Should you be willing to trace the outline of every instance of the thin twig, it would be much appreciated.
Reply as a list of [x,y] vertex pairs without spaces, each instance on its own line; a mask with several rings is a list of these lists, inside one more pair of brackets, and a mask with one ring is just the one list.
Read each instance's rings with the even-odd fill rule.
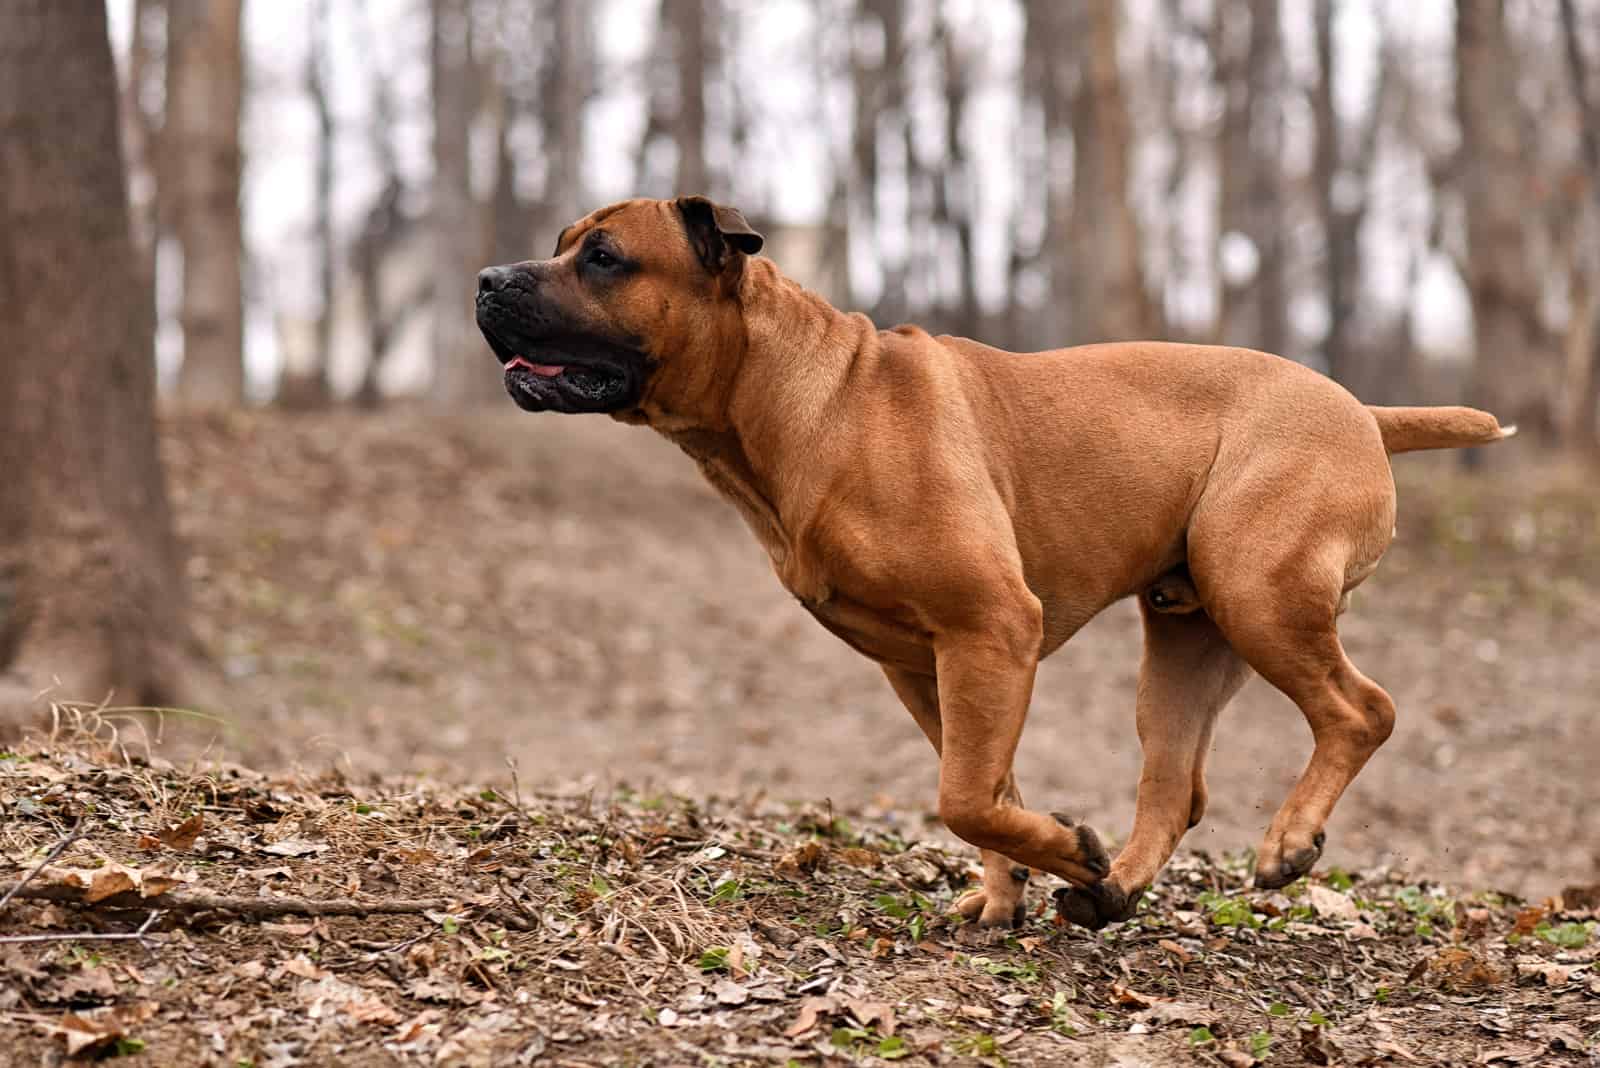
[[170,892],[144,898],[135,891],[125,891],[94,902],[84,902],[84,888],[65,886],[24,887],[19,883],[7,894],[22,899],[91,904],[114,909],[139,908],[171,909],[181,911],[220,910],[247,916],[266,917],[290,914],[324,916],[365,916],[379,914],[416,914],[431,911],[447,911],[451,903],[445,899],[400,899],[365,902],[338,899],[272,898],[221,895],[195,891]]
[[113,933],[91,932],[70,932],[0,937],[0,944],[18,944],[69,941],[75,942],[88,941],[137,941],[147,949],[156,939],[149,935],[149,929],[160,915],[160,909],[153,909],[142,925],[134,932]]
[[29,872],[0,898],[0,913],[8,903],[46,866],[62,854],[81,834],[83,826],[83,819],[81,815],[66,836]]

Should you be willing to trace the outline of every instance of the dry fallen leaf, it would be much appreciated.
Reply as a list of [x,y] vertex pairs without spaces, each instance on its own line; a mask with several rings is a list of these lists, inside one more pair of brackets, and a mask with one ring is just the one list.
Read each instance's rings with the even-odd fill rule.
[[179,824],[157,833],[160,840],[170,849],[182,852],[190,851],[204,828],[203,814],[199,810]]
[[1375,1049],[1408,1062],[1416,1063],[1419,1059],[1407,1049],[1393,1042],[1377,1041],[1373,1044]]
[[1143,1009],[1150,1007],[1154,999],[1140,994],[1120,984],[1114,982],[1111,987],[1112,994],[1117,1004],[1125,1005]]
[[1356,921],[1359,917],[1358,907],[1350,897],[1331,888],[1320,884],[1313,883],[1308,886],[1307,895],[1312,908],[1320,918],[1347,921]]
[[318,967],[305,955],[301,954],[282,964],[276,974],[280,976],[285,973],[295,975],[305,979],[318,980],[330,978],[332,973]]
[[137,888],[139,884],[137,871],[112,861],[94,873],[83,899],[86,903],[95,903],[109,897]]
[[157,1003],[148,1001],[81,1012],[67,1012],[49,1028],[65,1040],[67,1056],[74,1057],[83,1053],[108,1047],[128,1034],[129,1030],[153,1016],[158,1007]]
[[832,1013],[838,1010],[838,1002],[833,997],[810,997],[803,1002],[796,1020],[784,1032],[785,1037],[796,1037],[812,1029],[824,1014]]
[[894,1009],[890,1003],[848,999],[843,1003],[862,1028],[876,1025],[879,1033],[885,1037],[893,1036],[896,1025]]
[[746,988],[731,980],[725,979],[718,982],[714,988],[713,993],[718,1003],[726,1005],[743,1005],[749,998],[749,992]]
[[1520,910],[1516,917],[1513,932],[1520,936],[1532,935],[1538,925],[1548,918],[1550,910],[1541,906],[1535,906]]
[[1138,1014],[1138,1018],[1144,1022],[1168,1026],[1179,1025],[1200,1026],[1216,1023],[1217,1014],[1206,1007],[1198,1004],[1175,1001],[1156,1001]]
[[811,875],[825,865],[826,851],[818,842],[809,841],[787,852],[776,862],[775,869],[777,874],[790,878],[797,878],[803,875]]
[[400,1023],[401,1017],[397,1012],[376,996],[366,996],[349,1001],[343,1007],[344,1013],[356,1022],[388,1026]]
[[857,869],[870,870],[877,868],[882,860],[878,853],[866,849],[853,847],[835,851],[833,855],[843,863]]
[[328,850],[329,846],[327,842],[318,842],[300,838],[291,838],[282,840],[262,848],[260,852],[270,855],[288,857],[299,857],[311,855]]
[[1413,969],[1413,975],[1424,976],[1435,986],[1449,993],[1469,993],[1481,991],[1498,985],[1505,979],[1494,966],[1484,961],[1471,951],[1461,947],[1447,947]]
[[1193,960],[1193,954],[1178,943],[1168,939],[1160,939],[1157,946],[1177,958],[1179,962],[1186,964]]

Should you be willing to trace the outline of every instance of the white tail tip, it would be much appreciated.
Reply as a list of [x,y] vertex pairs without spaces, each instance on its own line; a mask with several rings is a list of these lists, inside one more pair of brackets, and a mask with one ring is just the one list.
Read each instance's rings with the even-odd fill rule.
[[1516,435],[1518,431],[1518,427],[1514,424],[1500,428],[1500,437],[1502,440]]

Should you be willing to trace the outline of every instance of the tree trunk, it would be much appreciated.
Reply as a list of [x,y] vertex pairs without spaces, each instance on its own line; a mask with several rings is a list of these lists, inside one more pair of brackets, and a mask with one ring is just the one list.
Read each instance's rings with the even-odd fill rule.
[[[1217,0],[1214,51],[1218,81],[1225,99],[1219,144],[1219,287],[1218,341],[1281,353],[1288,347],[1285,221],[1282,203],[1282,118],[1279,98],[1284,80],[1279,0]],[[1228,246],[1238,246],[1254,263],[1230,268]],[[1248,34],[1239,28],[1248,22]]]
[[887,130],[904,130],[904,0],[860,0],[853,29],[850,67],[853,101],[851,154],[855,207],[851,221],[864,227],[869,236],[865,244],[872,252],[880,273],[881,286],[871,314],[882,326],[901,321],[907,313],[904,263],[885,260],[878,236],[882,222],[879,211],[882,139]]
[[241,0],[170,0],[168,18],[168,124],[162,148],[171,154],[174,195],[175,229],[183,251],[183,294],[181,318],[185,356],[179,376],[179,394],[186,404],[203,407],[236,406],[243,398],[243,321],[240,122],[243,84]]
[[549,234],[541,236],[537,254],[542,256],[553,249],[555,236],[563,227],[577,219],[589,206],[583,190],[584,118],[593,76],[594,59],[590,9],[587,0],[555,0],[553,53],[548,66],[550,74],[545,93],[544,134],[552,148],[543,209],[544,225]]
[[1459,181],[1464,199],[1467,239],[1464,273],[1474,315],[1475,356],[1468,400],[1546,441],[1553,440],[1559,427],[1554,405],[1560,378],[1559,356],[1545,339],[1537,318],[1538,282],[1526,255],[1523,219],[1528,192],[1516,100],[1515,60],[1508,40],[1502,0],[1457,0],[1455,42],[1457,106],[1461,130]]
[[713,0],[663,0],[663,15],[669,22],[673,38],[677,102],[672,126],[677,152],[677,165],[673,191],[678,195],[711,195],[712,189],[706,154],[707,121],[705,83],[714,60],[714,45],[707,29],[707,5]]
[[0,588],[9,588],[10,608],[0,605],[0,661],[14,659],[26,686],[47,686],[59,678],[59,697],[96,700],[113,691],[117,703],[168,703],[174,699],[187,649],[185,590],[156,440],[151,317],[138,283],[118,128],[118,89],[102,4],[52,0],[7,0],[0,10],[0,352],[0,466]]
[[[1582,449],[1600,449],[1600,293],[1596,293],[1594,251],[1589,248],[1587,264],[1576,262],[1585,251],[1574,249],[1573,294],[1568,342],[1568,358],[1566,432],[1569,441]],[[1600,100],[1579,37],[1575,0],[1561,0],[1560,12],[1567,65],[1580,118],[1580,146],[1590,198],[1593,226],[1600,227]]]
[[434,168],[431,221],[434,250],[433,324],[435,372],[434,400],[443,407],[460,408],[493,400],[503,392],[493,361],[474,328],[473,305],[476,272],[486,265],[479,262],[479,221],[470,184],[468,134],[475,112],[472,89],[472,42],[467,0],[431,0],[431,48]]
[[1132,130],[1118,64],[1118,3],[1114,0],[1091,0],[1078,8],[1080,22],[1073,36],[1079,75],[1072,104],[1073,188],[1065,250],[1070,257],[1068,298],[1071,314],[1068,339],[1073,343],[1137,339],[1145,336],[1153,316],[1141,272],[1141,235],[1130,197]]
[[332,401],[327,371],[331,365],[336,277],[335,240],[333,225],[333,200],[335,189],[335,126],[328,85],[328,58],[326,42],[329,32],[329,0],[316,0],[311,7],[305,75],[305,86],[316,120],[313,180],[314,195],[313,226],[319,308],[315,324],[313,347],[302,363],[292,360],[285,365],[276,400],[283,407],[301,410],[324,408]]
[[127,172],[135,246],[140,258],[140,276],[154,301],[155,258],[164,220],[161,199],[164,194],[158,167],[162,158],[160,139],[163,116],[152,104],[152,84],[157,78],[159,53],[154,49],[156,25],[166,26],[166,0],[135,0],[129,54],[127,82],[122,95],[124,143],[127,147]]

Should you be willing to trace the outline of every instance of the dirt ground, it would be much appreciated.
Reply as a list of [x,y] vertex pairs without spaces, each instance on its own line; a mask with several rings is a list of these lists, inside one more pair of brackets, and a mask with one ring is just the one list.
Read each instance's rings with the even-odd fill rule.
[[1000,933],[948,918],[949,903],[968,878],[966,857],[918,842],[902,820],[847,821],[824,807],[697,801],[654,794],[558,796],[521,789],[397,779],[361,786],[335,774],[270,776],[218,763],[190,772],[118,747],[95,717],[73,720],[54,744],[0,753],[0,848],[20,872],[36,868],[0,921],[0,1019],[7,1023],[6,1064],[117,1057],[139,1064],[288,1068],[298,1065],[654,1065],[943,1064],[1028,1065],[1593,1064],[1600,1049],[1600,886],[1571,888],[1556,900],[1526,907],[1494,894],[1463,895],[1389,871],[1333,872],[1271,894],[1245,889],[1242,857],[1215,864],[1190,853],[1175,862],[1136,920],[1096,935],[1060,925],[1037,890],[1022,928]]
[[[1600,735],[1600,497],[1591,472],[1511,464],[1471,478],[1439,458],[1400,458],[1400,538],[1343,625],[1351,657],[1398,699],[1398,730],[1340,804],[1317,879],[1276,895],[1243,890],[1249,851],[1309,751],[1309,733],[1287,700],[1254,681],[1224,716],[1210,764],[1211,806],[1135,923],[1098,936],[1054,924],[1042,888],[1023,931],[991,937],[943,917],[971,869],[932,815],[937,770],[931,752],[878,673],[789,600],[734,512],[702,484],[689,461],[649,433],[599,421],[496,412],[455,420],[397,408],[376,416],[251,413],[167,423],[163,447],[187,544],[197,632],[219,672],[189,712],[76,714],[0,756],[0,883],[17,882],[83,816],[89,829],[0,918],[0,938],[43,934],[52,941],[0,947],[0,1013],[28,1034],[25,1062],[60,1057],[75,1026],[84,1055],[143,1054],[155,1063],[806,1063],[820,1059],[923,1063],[1583,1063],[1600,1039],[1600,981],[1595,977]],[[1033,805],[1074,813],[1114,842],[1129,827],[1139,760],[1131,713],[1139,652],[1136,610],[1119,604],[1043,665],[1018,768]],[[124,895],[82,910],[71,879],[141,872],[172,892],[361,901],[438,898],[400,915],[264,916],[159,901],[158,940],[56,941],[76,931],[133,932],[146,912]],[[207,828],[195,844],[180,829],[199,814]]]
[[[298,418],[262,412],[168,424],[165,442],[204,643],[228,676],[211,709],[224,729],[180,732],[215,742],[214,753],[258,767],[485,777],[515,761],[523,782],[778,798],[931,813],[937,777],[932,753],[875,668],[821,628],[782,589],[736,513],[703,484],[690,461],[651,433],[605,421],[495,411],[451,422],[413,411]],[[1465,885],[1537,896],[1600,874],[1600,538],[1600,494],[1592,472],[1512,468],[1465,478],[1446,457],[1397,457],[1401,501],[1398,539],[1378,573],[1359,590],[1342,629],[1352,660],[1391,691],[1401,709],[1396,733],[1343,799],[1330,826],[1327,864],[1389,865]],[[1023,793],[1036,807],[1072,812],[1115,841],[1130,828],[1139,756],[1132,715],[1140,639],[1135,605],[1111,609],[1042,665],[1018,764]],[[1296,708],[1258,679],[1225,712],[1210,763],[1211,808],[1185,845],[1218,853],[1252,848],[1309,752],[1309,734]]]

